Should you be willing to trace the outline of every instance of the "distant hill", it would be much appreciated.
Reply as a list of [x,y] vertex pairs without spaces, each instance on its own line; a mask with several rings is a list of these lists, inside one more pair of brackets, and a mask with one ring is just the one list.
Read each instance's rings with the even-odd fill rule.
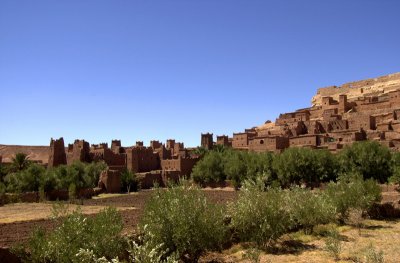
[[15,155],[17,153],[21,152],[27,154],[30,160],[40,162],[44,164],[48,164],[49,153],[50,147],[48,146],[35,146],[13,145],[1,145],[0,143],[0,156],[2,156],[2,162],[7,163],[12,161],[12,159]]

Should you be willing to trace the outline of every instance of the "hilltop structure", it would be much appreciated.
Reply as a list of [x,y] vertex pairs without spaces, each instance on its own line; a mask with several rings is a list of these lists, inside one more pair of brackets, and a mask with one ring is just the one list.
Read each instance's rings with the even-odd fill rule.
[[[369,140],[377,141],[395,151],[400,150],[400,73],[344,84],[339,87],[333,86],[318,89],[317,93],[311,100],[312,106],[291,112],[280,114],[275,122],[267,121],[262,125],[236,133],[230,138],[225,135],[217,136],[215,143],[212,133],[201,134],[201,146],[206,149],[212,149],[214,145],[221,145],[240,150],[280,152],[289,147],[307,147],[317,149],[326,149],[335,152],[356,141]],[[77,140],[65,148],[63,138],[56,140],[51,139],[50,147],[42,146],[11,146],[0,145],[0,162],[10,163],[16,152],[25,152],[31,160],[52,167],[68,164],[78,161],[86,162],[103,161],[108,165],[109,169],[102,174],[99,185],[107,191],[112,192],[120,191],[120,172],[126,169],[137,174],[144,188],[152,186],[154,181],[162,185],[169,180],[176,180],[183,176],[189,176],[193,167],[199,159],[190,149],[185,148],[183,143],[170,139],[164,144],[156,140],[150,141],[150,147],[145,147],[142,141],[137,141],[135,146],[123,147],[120,140],[112,140],[110,149],[107,143],[90,144],[84,140]]]
[[334,152],[342,149],[345,145],[364,140],[374,140],[395,150],[400,150],[400,73],[344,84],[339,87],[333,86],[318,89],[317,93],[312,99],[312,106],[292,112],[280,114],[275,122],[268,121],[263,125],[249,129],[239,133],[234,133],[232,138],[217,137],[217,143],[227,145],[230,140],[234,149],[248,150],[260,152],[265,151],[279,152],[289,147],[306,147],[318,149],[327,149]]

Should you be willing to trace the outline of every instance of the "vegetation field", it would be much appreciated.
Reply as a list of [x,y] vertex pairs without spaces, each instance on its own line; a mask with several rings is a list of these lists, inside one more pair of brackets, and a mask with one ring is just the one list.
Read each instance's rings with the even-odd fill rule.
[[[49,202],[45,203],[21,203],[11,204],[0,207],[0,247],[9,247],[21,241],[25,241],[29,238],[30,234],[35,228],[40,227],[50,229],[54,227],[53,223],[50,219],[52,206],[57,202]],[[124,232],[126,233],[134,231],[139,221],[140,217],[143,213],[144,206],[151,196],[153,190],[145,190],[138,192],[129,194],[110,194],[100,195],[100,198],[96,198],[83,201],[83,205],[80,205],[82,212],[86,214],[93,214],[109,206],[117,208],[120,212],[122,216],[124,224]],[[230,188],[215,190],[207,188],[204,192],[211,201],[216,203],[225,204],[237,198],[237,192]],[[68,205],[70,210],[76,209],[77,205]]]

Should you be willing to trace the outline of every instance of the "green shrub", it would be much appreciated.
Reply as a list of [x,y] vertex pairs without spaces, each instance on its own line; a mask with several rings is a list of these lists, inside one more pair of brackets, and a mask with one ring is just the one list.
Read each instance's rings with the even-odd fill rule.
[[392,176],[389,178],[389,182],[390,182],[394,184],[400,184],[400,153],[398,152],[392,154],[391,163],[392,172]]
[[286,187],[292,184],[298,184],[305,183],[309,185],[317,185],[322,181],[335,180],[338,168],[338,164],[336,160],[336,157],[329,152],[324,150],[318,150],[318,151],[306,148],[300,148],[295,147],[286,149],[283,153],[275,156],[273,163],[273,168],[281,184]]
[[38,191],[41,184],[41,181],[45,174],[47,170],[42,166],[37,164],[33,164],[24,170],[8,174],[5,178],[5,181],[7,185],[7,191],[12,192],[21,192]]
[[382,263],[384,262],[383,251],[381,250],[377,251],[377,249],[370,243],[368,247],[366,247],[364,252],[365,262],[368,263]]
[[0,163],[0,182],[3,182],[4,178],[8,173],[8,170],[5,165],[4,165]]
[[[53,231],[47,232],[42,229],[35,230],[31,236],[23,251],[17,249],[18,254],[28,262],[81,262],[81,259],[76,256],[81,249],[90,250],[96,255],[103,256],[107,258],[115,258],[123,252],[124,245],[124,241],[121,235],[123,224],[120,214],[114,208],[107,208],[97,214],[96,216],[88,218],[83,215],[80,211],[76,211],[63,218],[58,218],[60,225],[56,227]],[[29,253],[24,253],[24,251],[29,251]]]
[[4,177],[4,181],[7,186],[7,191],[12,192],[20,192],[37,191],[42,188],[46,192],[53,190],[59,190],[63,189],[67,190],[71,184],[75,185],[77,190],[84,188],[94,187],[97,184],[100,174],[106,167],[105,163],[100,162],[96,163],[86,164],[80,162],[76,162],[69,166],[63,165],[46,170],[43,166],[36,164],[30,164],[27,168],[11,173]]
[[335,207],[337,212],[339,215],[342,222],[347,219],[350,209],[359,209],[364,212],[371,208],[374,203],[380,201],[381,197],[381,190],[379,186],[371,179],[364,181],[360,175],[355,174],[350,174],[344,177],[336,183],[332,183],[328,184],[327,189],[323,192],[331,201]]
[[224,172],[224,153],[217,152],[213,151],[208,151],[205,155],[194,167],[191,175],[194,181],[201,184],[205,183],[214,182],[220,182],[225,180],[226,176]]
[[325,249],[329,254],[333,256],[336,261],[338,261],[340,258],[340,254],[342,250],[342,244],[340,239],[340,235],[338,231],[336,229],[332,229],[329,233],[327,238],[325,241]]
[[85,172],[88,178],[87,178],[85,182],[87,187],[96,187],[98,183],[100,176],[101,172],[107,169],[107,164],[104,162],[91,162],[93,163],[86,164],[85,167]]
[[270,189],[267,191],[263,191],[263,184],[253,184],[246,182],[243,186],[237,201],[230,206],[230,214],[232,218],[232,226],[236,232],[241,241],[248,241],[257,243],[258,246],[267,246],[293,227],[293,222],[291,218],[290,213],[285,201],[285,193],[280,189]]
[[290,210],[290,214],[296,226],[304,228],[306,233],[310,233],[313,231],[313,227],[320,224],[327,224],[335,221],[336,211],[335,207],[329,198],[328,198],[319,191],[315,191],[313,192],[308,189],[302,189],[298,187],[295,187],[286,193],[287,201]]
[[236,188],[239,188],[241,183],[245,178],[246,180],[247,172],[247,160],[246,162],[245,157],[248,153],[239,152],[239,151],[235,152],[231,151],[229,155],[225,153],[224,172],[225,176],[226,174],[227,179],[231,180]]
[[68,185],[75,184],[77,190],[90,187],[94,186],[93,185],[93,178],[89,176],[86,172],[85,168],[86,168],[85,164],[81,162],[74,162],[73,164],[67,167],[67,175],[66,182]]
[[196,261],[205,250],[214,249],[218,249],[225,242],[227,235],[227,228],[224,224],[224,212],[221,206],[209,203],[205,196],[199,189],[183,185],[170,188],[164,190],[158,189],[146,205],[142,219],[138,227],[146,234],[152,236],[149,242],[153,248],[163,243],[163,248],[167,250],[171,253],[176,252],[179,257],[186,261]]
[[[170,254],[168,250],[169,249],[165,249],[163,244],[155,245],[154,237],[151,233],[147,231],[146,225],[143,230],[147,234],[143,235],[139,235],[137,241],[133,241],[129,243],[130,248],[128,249],[129,257],[132,262],[151,263],[155,262],[162,263],[178,263],[179,257],[174,253]],[[171,254],[168,256],[166,255]]]
[[361,174],[364,179],[375,179],[381,183],[385,183],[392,174],[392,157],[390,152],[388,148],[382,145],[375,141],[366,141],[362,142],[356,142],[351,145],[344,148],[339,154],[339,161],[342,168],[342,172],[347,173],[351,172],[355,172]]
[[0,182],[0,196],[6,192],[6,187],[4,183]]
[[258,153],[252,152],[230,151],[226,151],[223,156],[225,161],[224,162],[224,174],[226,175],[227,179],[231,180],[236,188],[240,187],[243,181],[248,180],[254,180],[258,177],[264,176],[268,177],[264,179],[271,179],[273,172],[272,167],[273,153]]

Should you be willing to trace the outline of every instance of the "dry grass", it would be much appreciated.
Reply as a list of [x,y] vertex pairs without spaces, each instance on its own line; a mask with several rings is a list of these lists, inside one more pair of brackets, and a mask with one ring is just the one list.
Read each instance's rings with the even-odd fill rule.
[[[274,251],[270,252],[261,251],[260,262],[301,262],[305,263],[336,262],[355,262],[357,257],[361,259],[361,262],[365,262],[365,252],[368,247],[372,245],[377,252],[382,250],[385,262],[393,263],[400,262],[400,220],[390,221],[364,220],[361,235],[356,227],[347,226],[341,227],[337,227],[342,241],[342,250],[339,261],[335,261],[325,249],[325,237],[319,237],[305,234],[301,232],[293,233],[282,238]],[[245,244],[239,244],[232,247],[215,257],[224,262],[252,262],[246,259],[245,252],[252,248]]]
[[[13,204],[8,204],[0,207],[0,223],[11,223],[15,222],[28,221],[42,219],[47,219],[51,216],[52,212],[53,204],[49,203],[15,203]],[[106,207],[104,206],[80,206],[82,213],[87,214],[94,214],[100,211]],[[73,211],[79,206],[71,204],[72,205],[68,205],[68,210]],[[121,207],[116,210],[124,210],[135,209],[130,207]]]

